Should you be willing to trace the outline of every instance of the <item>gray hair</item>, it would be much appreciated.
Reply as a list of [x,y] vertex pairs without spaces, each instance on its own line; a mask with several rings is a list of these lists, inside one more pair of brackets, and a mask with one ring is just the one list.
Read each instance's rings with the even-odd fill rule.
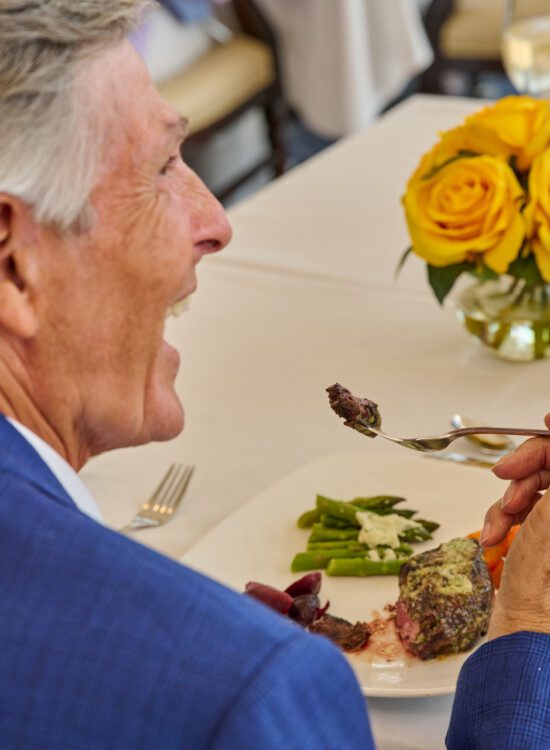
[[30,204],[38,221],[55,224],[65,229],[83,222],[97,167],[97,158],[100,136],[93,106],[90,100],[91,82],[85,81],[85,62],[99,50],[116,44],[136,26],[148,0],[0,0],[0,191],[19,197]]

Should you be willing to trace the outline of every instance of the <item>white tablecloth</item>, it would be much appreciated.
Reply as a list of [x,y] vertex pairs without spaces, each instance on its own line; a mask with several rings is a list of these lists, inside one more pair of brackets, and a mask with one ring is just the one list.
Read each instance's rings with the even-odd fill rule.
[[[142,531],[136,538],[177,559],[230,512],[288,472],[325,453],[363,448],[364,438],[340,426],[328,407],[324,388],[337,380],[381,403],[388,431],[403,434],[434,434],[447,428],[450,415],[457,411],[474,415],[483,423],[542,426],[542,415],[550,409],[549,361],[520,365],[499,361],[476,347],[459,327],[450,305],[440,309],[425,281],[422,262],[412,257],[398,284],[393,279],[395,263],[407,241],[399,197],[412,166],[438,130],[452,125],[479,103],[417,96],[363,133],[345,141],[292,172],[231,212],[236,239],[223,255],[206,258],[199,268],[199,290],[189,314],[168,322],[168,336],[182,352],[182,366],[177,385],[186,406],[187,424],[184,434],[170,443],[114,452],[90,462],[82,476],[98,500],[107,522],[121,527],[154,487],[170,460],[195,462],[197,470],[178,515],[162,529]],[[441,748],[452,702],[450,697],[411,700],[375,699],[368,702],[375,736],[380,750]],[[377,441],[376,450],[403,451],[392,444]]]
[[431,63],[432,53],[421,19],[418,0],[256,0],[271,21],[279,39],[285,88],[289,101],[309,127],[325,137],[337,137],[354,132],[364,127],[394,98],[398,95],[411,79]]
[[276,181],[232,210],[231,216],[236,238],[226,254],[227,260],[351,282],[381,285],[396,291],[407,289],[425,291],[424,266],[410,258],[396,285],[394,277],[397,260],[410,243],[400,202],[406,181],[424,152],[437,140],[437,132],[458,124],[464,116],[481,106],[479,100],[424,95],[411,97],[365,130],[338,143]]

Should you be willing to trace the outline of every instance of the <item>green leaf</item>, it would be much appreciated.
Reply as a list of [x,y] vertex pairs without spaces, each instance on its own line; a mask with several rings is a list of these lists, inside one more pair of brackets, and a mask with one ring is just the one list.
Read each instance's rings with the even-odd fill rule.
[[525,257],[518,256],[510,265],[507,273],[513,277],[525,280],[528,287],[541,286],[545,284],[544,280],[537,265],[535,258],[533,254],[530,254]]
[[409,255],[413,250],[412,246],[407,248],[401,257],[396,267],[394,277],[397,281],[397,279]]
[[469,269],[469,273],[474,276],[480,280],[484,281],[489,280],[498,280],[500,277],[498,273],[481,262],[475,266],[473,266]]
[[469,272],[472,268],[472,264],[467,262],[460,263],[443,267],[436,267],[428,264],[427,268],[428,274],[428,280],[436,297],[441,305],[448,294],[451,290],[458,277],[463,273]]

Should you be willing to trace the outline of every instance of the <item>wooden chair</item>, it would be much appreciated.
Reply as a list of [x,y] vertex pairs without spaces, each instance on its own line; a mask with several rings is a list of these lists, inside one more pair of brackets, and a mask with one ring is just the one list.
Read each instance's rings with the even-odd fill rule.
[[[420,87],[422,91],[429,93],[443,93],[442,85],[445,74],[451,71],[456,71],[466,76],[469,81],[470,93],[482,74],[490,72],[503,73],[500,52],[503,18],[504,0],[432,0],[424,15],[424,21],[427,33],[434,50],[434,62],[421,78]],[[521,4],[531,12],[543,15],[549,11],[549,0],[530,0]]]
[[159,86],[162,95],[190,120],[190,134],[183,148],[183,153],[205,146],[209,139],[253,107],[261,107],[265,117],[271,152],[228,184],[216,190],[217,197],[223,201],[237,188],[261,169],[270,166],[277,177],[285,171],[285,155],[282,132],[286,111],[282,90],[277,46],[275,37],[267,21],[252,0],[233,0],[233,7],[241,30],[224,43],[214,43],[209,50],[194,63]]

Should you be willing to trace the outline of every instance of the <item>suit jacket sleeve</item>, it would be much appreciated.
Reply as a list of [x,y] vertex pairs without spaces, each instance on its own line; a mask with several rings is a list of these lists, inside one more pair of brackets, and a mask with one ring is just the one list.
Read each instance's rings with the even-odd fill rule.
[[370,750],[374,747],[367,715],[366,702],[359,689],[355,676],[342,654],[324,637],[303,636],[283,644],[261,667],[238,696],[222,721],[209,746],[218,750],[231,750],[239,748],[259,748],[269,750],[314,748],[318,750]]
[[522,632],[493,640],[479,648],[465,663],[460,673],[447,738],[447,747],[451,750],[473,749],[494,750],[517,748],[524,750],[550,749],[550,634]]

